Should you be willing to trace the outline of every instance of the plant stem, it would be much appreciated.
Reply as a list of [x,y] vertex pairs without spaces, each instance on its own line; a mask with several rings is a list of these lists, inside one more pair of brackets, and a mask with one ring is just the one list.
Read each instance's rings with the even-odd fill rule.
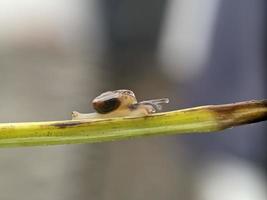
[[205,133],[218,131],[235,126],[258,122],[267,120],[267,100],[256,101],[252,101],[230,104],[205,106],[154,114],[144,117],[128,118],[130,117],[108,119],[88,120],[71,120],[61,121],[39,122],[13,123],[4,123],[0,124],[0,147],[40,146],[45,145],[65,144],[86,143],[121,140],[130,138],[159,135],[176,134]]

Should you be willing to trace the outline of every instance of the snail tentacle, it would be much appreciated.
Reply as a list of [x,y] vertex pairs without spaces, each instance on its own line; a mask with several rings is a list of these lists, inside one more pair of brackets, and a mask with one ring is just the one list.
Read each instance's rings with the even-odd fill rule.
[[161,98],[163,99],[158,99],[148,100],[140,102],[138,103],[141,104],[146,105],[150,105],[154,107],[157,111],[160,111],[162,109],[162,105],[159,104],[164,104],[169,103],[169,99],[167,98]]

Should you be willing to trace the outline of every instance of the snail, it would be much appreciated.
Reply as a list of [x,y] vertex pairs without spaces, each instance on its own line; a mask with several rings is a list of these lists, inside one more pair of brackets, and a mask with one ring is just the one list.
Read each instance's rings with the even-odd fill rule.
[[92,103],[93,107],[96,111],[95,113],[90,113],[86,114],[75,111],[72,112],[72,120],[95,119],[108,118],[132,116],[133,117],[145,116],[156,112],[162,109],[161,104],[168,103],[170,99],[166,98],[149,100],[145,101],[137,102],[135,95],[131,90],[122,89],[118,90],[105,92],[93,99]]

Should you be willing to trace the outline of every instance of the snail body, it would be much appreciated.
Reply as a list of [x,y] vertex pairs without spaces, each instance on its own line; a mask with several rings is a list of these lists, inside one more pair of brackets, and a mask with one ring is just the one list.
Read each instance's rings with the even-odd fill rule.
[[144,101],[138,103],[134,93],[130,90],[118,90],[105,92],[95,98],[92,102],[93,107],[97,112],[86,114],[75,111],[72,112],[72,119],[74,120],[106,118],[121,117],[129,116],[133,117],[144,116],[154,113],[159,110],[161,110],[161,104],[170,102],[168,98],[156,99],[152,100]]

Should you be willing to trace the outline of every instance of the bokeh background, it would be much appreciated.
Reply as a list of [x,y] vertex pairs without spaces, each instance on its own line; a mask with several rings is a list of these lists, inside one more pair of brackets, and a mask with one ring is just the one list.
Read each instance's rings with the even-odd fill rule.
[[[262,0],[149,0],[138,1],[98,0],[59,0],[55,1],[35,0],[0,0],[0,122],[36,121],[70,119],[71,111],[92,112],[90,100],[104,91],[124,88],[133,90],[140,100],[165,97],[169,97],[171,101],[166,110],[209,104],[219,104],[246,100],[266,98],[267,73],[266,69],[267,23],[266,6],[267,2]],[[266,122],[227,130],[214,134],[204,134],[185,136],[156,137],[98,144],[74,145],[26,148],[0,149],[0,199],[10,200],[17,199],[26,200],[42,199],[67,200],[78,199],[155,200],[168,199],[205,200],[267,200],[267,194],[267,150]]]

